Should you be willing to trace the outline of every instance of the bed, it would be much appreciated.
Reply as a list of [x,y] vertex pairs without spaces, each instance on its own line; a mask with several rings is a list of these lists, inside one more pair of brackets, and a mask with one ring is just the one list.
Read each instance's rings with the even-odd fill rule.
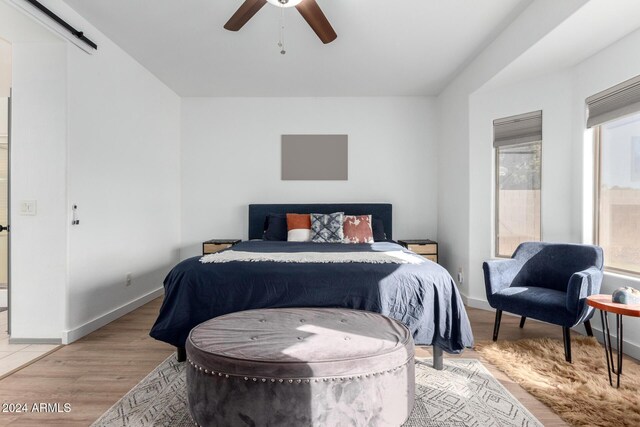
[[[277,254],[295,258],[301,254],[310,254],[319,259],[332,258],[382,257],[384,253],[392,257],[399,257],[408,262],[334,262],[307,260],[299,262],[249,261],[201,262],[201,257],[186,259],[174,267],[165,279],[165,297],[157,319],[150,333],[152,337],[178,347],[179,359],[183,358],[183,348],[190,330],[195,326],[209,319],[233,312],[260,308],[299,307],[340,307],[364,310],[380,313],[401,321],[410,329],[416,344],[434,346],[434,366],[441,365],[443,351],[455,354],[473,345],[473,337],[467,315],[455,283],[446,270],[437,264],[419,257],[393,241],[392,226],[392,206],[388,204],[319,204],[275,205],[249,205],[249,240],[228,249],[227,257],[232,259],[242,253],[270,258]],[[330,213],[339,211],[351,215],[370,214],[384,224],[386,240],[368,244],[356,244],[262,241],[267,215],[274,213]]]

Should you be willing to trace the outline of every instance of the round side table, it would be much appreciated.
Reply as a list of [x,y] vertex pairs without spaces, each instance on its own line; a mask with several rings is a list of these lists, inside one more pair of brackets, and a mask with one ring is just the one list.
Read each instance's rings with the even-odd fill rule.
[[[607,363],[610,385],[613,385],[612,378],[612,373],[617,374],[617,381],[616,388],[620,387],[620,376],[622,372],[623,352],[623,327],[622,316],[627,316],[640,317],[640,304],[621,304],[612,302],[612,296],[599,294],[587,297],[587,304],[590,306],[600,310],[601,317],[603,328],[603,335],[605,347],[605,356]],[[608,316],[609,312],[616,314],[617,342],[617,367],[614,365],[612,344],[609,327]]]

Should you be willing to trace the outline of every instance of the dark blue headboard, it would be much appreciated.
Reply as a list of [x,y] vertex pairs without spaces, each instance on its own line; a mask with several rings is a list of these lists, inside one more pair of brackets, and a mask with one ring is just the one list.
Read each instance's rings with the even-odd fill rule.
[[366,215],[370,214],[375,218],[382,219],[387,239],[393,239],[392,228],[392,205],[379,203],[357,203],[353,204],[253,204],[249,205],[249,239],[262,239],[267,215],[271,213],[297,213],[301,214],[312,213],[319,213],[326,214],[336,212],[343,212],[348,215]]

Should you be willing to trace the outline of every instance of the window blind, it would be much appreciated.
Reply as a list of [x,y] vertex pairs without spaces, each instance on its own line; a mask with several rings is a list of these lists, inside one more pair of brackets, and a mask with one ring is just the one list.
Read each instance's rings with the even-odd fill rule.
[[616,119],[629,114],[635,113],[640,111],[640,75],[590,97],[586,99],[587,115],[587,127],[590,128],[601,124],[608,121]]
[[542,110],[494,120],[493,124],[494,130],[494,148],[531,142],[542,141]]

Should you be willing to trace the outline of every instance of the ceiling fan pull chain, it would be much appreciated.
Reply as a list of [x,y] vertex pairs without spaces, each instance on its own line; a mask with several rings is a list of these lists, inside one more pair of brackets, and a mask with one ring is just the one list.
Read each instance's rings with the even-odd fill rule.
[[284,33],[285,27],[284,8],[281,8],[281,21],[280,36],[280,40],[278,44],[278,45],[281,49],[280,53],[283,55],[287,54],[286,53],[285,46]]

